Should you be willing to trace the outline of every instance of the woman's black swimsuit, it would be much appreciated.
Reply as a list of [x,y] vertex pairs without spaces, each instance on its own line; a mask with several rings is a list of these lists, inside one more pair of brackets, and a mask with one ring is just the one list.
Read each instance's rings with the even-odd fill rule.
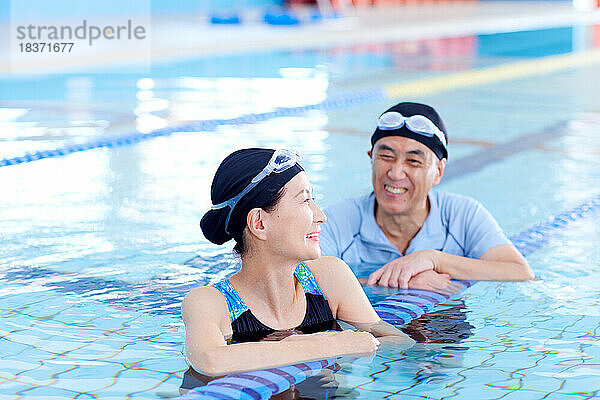
[[[296,267],[294,274],[296,278],[301,284],[305,293],[307,304],[305,318],[299,326],[288,331],[297,331],[307,334],[330,330],[342,330],[333,316],[327,300],[322,292],[310,270],[303,262]],[[253,341],[259,341],[267,338],[271,335],[282,331],[277,331],[261,323],[252,313],[232,286],[228,279],[224,279],[213,285],[226,297],[233,334],[228,343],[239,343]]]

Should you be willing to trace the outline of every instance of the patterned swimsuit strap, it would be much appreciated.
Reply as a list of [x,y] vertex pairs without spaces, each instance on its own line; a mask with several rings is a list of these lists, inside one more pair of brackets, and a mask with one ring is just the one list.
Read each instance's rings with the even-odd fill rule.
[[230,282],[229,279],[226,278],[212,285],[214,287],[222,293],[226,300],[228,308],[230,318],[230,322],[232,322],[249,309],[248,308]]
[[323,295],[323,294],[311,271],[304,262],[301,262],[296,268],[294,272],[295,276],[301,284],[303,288],[305,293],[309,293],[317,295]]

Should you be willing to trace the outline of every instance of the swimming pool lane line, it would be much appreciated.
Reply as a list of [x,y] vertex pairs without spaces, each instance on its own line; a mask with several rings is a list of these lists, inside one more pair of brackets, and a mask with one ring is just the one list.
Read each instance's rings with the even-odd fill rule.
[[510,239],[517,249],[525,256],[527,256],[542,247],[558,234],[566,228],[568,224],[592,216],[600,211],[600,194],[599,194],[571,209],[551,217],[544,222],[538,224],[518,234],[511,237]]
[[600,49],[549,56],[490,67],[475,69],[402,83],[389,85],[379,88],[336,95],[320,103],[295,107],[281,107],[271,112],[250,114],[230,119],[222,119],[200,120],[176,126],[164,128],[145,133],[137,132],[115,137],[102,138],[81,144],[72,144],[55,149],[38,151],[20,156],[0,159],[0,167],[32,162],[47,158],[61,157],[70,154],[100,148],[108,148],[126,146],[157,137],[169,136],[179,132],[211,131],[222,125],[238,125],[253,124],[280,117],[299,115],[311,110],[329,110],[349,108],[355,105],[400,98],[429,96],[444,91],[500,82],[513,79],[520,79],[536,75],[555,72],[569,68],[585,66],[600,63]]
[[[544,222],[538,224],[510,238],[517,249],[525,256],[529,255],[544,245],[553,237],[564,230],[568,224],[588,217],[600,212],[600,193],[590,199],[570,209],[549,218]],[[423,290],[407,289],[402,289],[395,294],[374,304],[374,308],[382,320],[395,325],[403,325],[420,316],[433,310],[436,305],[451,298],[449,296]],[[221,393],[214,387],[210,388],[211,384],[218,385],[221,379],[227,382],[229,375],[223,378],[212,381],[206,386],[193,389],[189,394],[180,398],[187,399],[218,399]],[[268,397],[243,397],[241,393],[237,398],[252,399],[266,399],[282,391],[266,393]],[[455,281],[462,284],[467,288],[474,284],[474,281]],[[253,371],[252,376],[267,379],[260,371]],[[268,371],[278,370],[276,367]],[[282,390],[287,390],[288,386]]]
[[386,99],[384,90],[378,88],[369,90],[360,91],[333,96],[320,103],[294,107],[280,107],[271,112],[248,114],[228,119],[220,119],[200,120],[165,128],[155,130],[148,133],[141,133],[137,132],[125,135],[98,139],[87,143],[67,145],[56,149],[39,151],[16,157],[4,158],[0,160],[0,167],[29,163],[43,159],[61,157],[70,154],[100,148],[111,148],[131,145],[158,137],[170,136],[175,133],[187,132],[214,131],[218,126],[229,125],[235,126],[259,123],[276,118],[301,115],[311,110],[333,110],[349,108],[355,105],[382,101]]

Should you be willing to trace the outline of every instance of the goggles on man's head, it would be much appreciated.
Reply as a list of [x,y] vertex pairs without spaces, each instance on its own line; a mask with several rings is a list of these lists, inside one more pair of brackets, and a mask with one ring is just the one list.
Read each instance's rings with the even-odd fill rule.
[[402,128],[404,126],[412,132],[428,137],[436,136],[445,148],[448,146],[443,132],[428,118],[422,115],[415,115],[408,117],[403,116],[400,112],[391,111],[383,114],[379,118],[377,126],[379,130],[394,130]]
[[230,207],[230,209],[225,222],[225,233],[230,234],[228,230],[229,226],[229,222],[233,211],[238,202],[255,187],[265,178],[272,173],[280,173],[287,170],[303,159],[295,150],[281,149],[277,149],[273,154],[269,161],[262,171],[254,177],[248,185],[236,196],[224,202],[211,206],[212,210],[220,209],[226,207]]

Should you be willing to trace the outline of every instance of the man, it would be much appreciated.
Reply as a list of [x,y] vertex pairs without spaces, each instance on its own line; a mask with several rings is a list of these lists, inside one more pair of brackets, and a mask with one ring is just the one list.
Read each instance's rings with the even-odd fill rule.
[[377,264],[382,266],[370,274],[367,283],[402,288],[417,288],[438,291],[457,291],[450,279],[515,281],[533,279],[534,275],[527,262],[506,237],[492,216],[476,200],[463,196],[430,190],[442,180],[448,155],[446,129],[439,115],[432,107],[417,103],[399,103],[381,115],[371,139],[372,149],[367,152],[371,159],[373,193],[360,197],[346,200],[326,209],[327,220],[320,235],[322,254],[339,257],[351,265]]

